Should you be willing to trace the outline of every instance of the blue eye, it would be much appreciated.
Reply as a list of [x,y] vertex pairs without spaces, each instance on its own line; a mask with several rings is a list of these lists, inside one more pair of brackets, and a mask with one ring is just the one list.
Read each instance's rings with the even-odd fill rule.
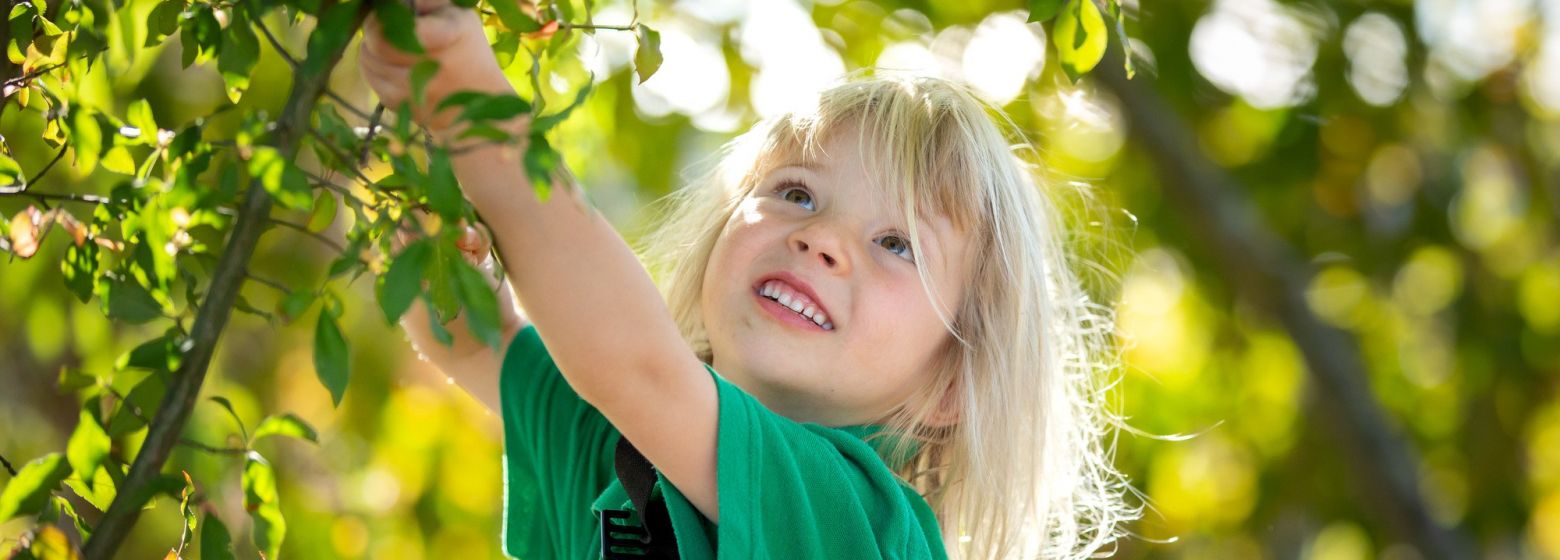
[[801,188],[799,184],[787,182],[781,185],[779,189],[781,198],[789,202],[799,202],[799,200],[791,196],[790,193],[800,193],[802,200],[809,204],[813,203],[812,195],[805,190]]
[[[914,260],[914,254],[907,240],[897,235],[886,235],[879,240],[896,240],[898,246],[902,248],[903,252],[897,251],[893,248],[889,248],[889,251],[906,258],[906,260]],[[883,246],[889,247],[890,243]]]

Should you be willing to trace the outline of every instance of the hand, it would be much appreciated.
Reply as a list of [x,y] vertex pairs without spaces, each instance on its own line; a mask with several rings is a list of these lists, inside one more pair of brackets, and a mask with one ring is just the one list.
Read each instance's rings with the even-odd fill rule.
[[413,119],[437,134],[449,132],[455,124],[456,110],[433,111],[451,93],[466,90],[473,90],[491,93],[513,93],[513,89],[504,75],[487,41],[481,20],[475,11],[451,4],[449,0],[415,0],[416,34],[426,54],[416,55],[401,51],[384,37],[382,23],[371,13],[365,23],[359,58],[360,67],[365,80],[376,93],[385,107],[393,108],[411,98],[412,86],[409,72],[420,60],[431,59],[439,64],[439,69],[426,85],[422,104],[412,107]]
[[[484,273],[484,277],[490,280],[490,284],[497,290],[499,283],[494,279],[497,263],[493,256],[493,237],[488,228],[479,222],[474,225],[463,220],[455,226],[463,230],[456,242],[456,246],[464,260]],[[397,254],[419,237],[415,232],[397,228],[392,239],[393,250]],[[411,210],[417,223],[426,223],[431,219],[429,214],[421,210]],[[507,290],[500,290],[499,298],[502,303],[507,296]]]

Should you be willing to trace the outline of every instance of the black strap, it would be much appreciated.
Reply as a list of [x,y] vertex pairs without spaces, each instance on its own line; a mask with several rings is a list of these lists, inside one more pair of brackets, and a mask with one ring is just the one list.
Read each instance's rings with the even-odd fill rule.
[[678,553],[674,534],[664,499],[651,502],[651,493],[657,481],[657,477],[650,462],[625,438],[620,438],[615,452],[615,471],[640,518],[640,525],[635,527],[630,520],[632,516],[624,510],[604,509],[601,513],[601,547],[603,557],[609,559],[631,558],[638,559],[677,559]]

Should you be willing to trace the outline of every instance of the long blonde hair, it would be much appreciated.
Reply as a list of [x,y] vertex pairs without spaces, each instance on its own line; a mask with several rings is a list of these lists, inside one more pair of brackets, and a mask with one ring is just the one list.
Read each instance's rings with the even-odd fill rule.
[[[1037,186],[1036,164],[1027,163],[998,126],[999,121],[1018,139],[1017,147],[1029,146],[1013,123],[958,84],[930,77],[875,77],[862,70],[820,94],[815,105],[766,119],[722,147],[709,166],[685,187],[658,201],[652,228],[637,244],[689,346],[706,363],[714,362],[699,304],[704,272],[723,225],[760,178],[787,155],[815,154],[821,138],[854,122],[864,162],[882,185],[891,185],[895,207],[903,212],[912,246],[919,246],[917,215],[938,211],[971,236],[968,289],[950,318],[937,311],[951,336],[939,354],[935,379],[880,423],[893,444],[885,455],[904,458],[897,474],[924,496],[937,514],[951,558],[1082,558],[1102,553],[1142,511],[1124,504],[1127,483],[1113,465],[1114,446],[1106,443],[1107,429],[1120,418],[1106,413],[1104,393],[1116,368],[1111,308],[1092,302],[1076,277],[1074,257],[1066,250],[1058,211]],[[953,424],[930,422],[945,397],[959,415]],[[929,298],[936,289],[921,262],[916,265]]]

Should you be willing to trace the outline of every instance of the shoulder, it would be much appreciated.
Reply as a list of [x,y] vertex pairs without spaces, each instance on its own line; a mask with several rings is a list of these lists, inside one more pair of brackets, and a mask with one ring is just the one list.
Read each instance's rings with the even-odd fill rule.
[[717,451],[717,486],[721,512],[718,541],[724,553],[773,557],[852,557],[943,558],[943,546],[935,518],[925,500],[894,474],[875,449],[850,430],[796,422],[767,409],[762,403],[711,371],[720,397]]

